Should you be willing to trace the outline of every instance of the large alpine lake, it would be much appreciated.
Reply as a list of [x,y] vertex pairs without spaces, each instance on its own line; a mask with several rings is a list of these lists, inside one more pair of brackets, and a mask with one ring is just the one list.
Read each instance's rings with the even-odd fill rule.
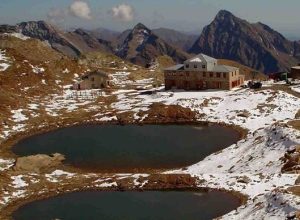
[[40,201],[36,201],[23,206],[16,211],[13,215],[13,219],[18,220],[52,220],[56,219],[65,220],[97,220],[101,219],[106,220],[164,220],[168,219],[177,220],[206,220],[215,218],[225,214],[236,208],[240,205],[239,199],[229,194],[221,192],[212,192],[206,193],[185,191],[167,191],[163,192],[157,191],[135,192],[95,192],[91,191],[87,192],[70,193]]
[[59,153],[65,155],[66,159],[65,164],[91,171],[108,172],[127,172],[151,169],[166,169],[177,168],[191,165],[200,161],[209,155],[227,147],[235,143],[239,140],[239,133],[232,129],[216,125],[208,126],[178,125],[128,125],[124,126],[114,125],[82,125],[57,130],[43,134],[30,137],[22,140],[12,147],[12,151],[19,156],[26,156],[38,154],[48,154]]

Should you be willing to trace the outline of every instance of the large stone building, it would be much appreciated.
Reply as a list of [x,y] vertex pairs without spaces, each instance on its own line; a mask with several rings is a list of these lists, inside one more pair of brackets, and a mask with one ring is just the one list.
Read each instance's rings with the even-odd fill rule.
[[296,79],[300,79],[300,63],[299,65],[291,68],[291,70],[290,77]]
[[165,85],[165,90],[174,89],[196,90],[211,89],[220,89],[229,90],[240,85],[244,84],[244,76],[239,74],[239,69],[235,67],[223,65],[218,65],[218,61],[213,58],[203,54],[200,54],[186,61],[182,64],[177,65],[164,69]]
[[74,89],[78,90],[97,89],[106,88],[110,83],[108,74],[103,72],[98,71],[94,71],[86,74],[81,77],[80,81],[76,83],[73,87]]

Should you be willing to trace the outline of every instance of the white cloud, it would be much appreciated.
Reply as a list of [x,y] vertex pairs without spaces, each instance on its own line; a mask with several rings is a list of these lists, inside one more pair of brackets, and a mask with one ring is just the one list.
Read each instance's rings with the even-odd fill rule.
[[53,8],[48,12],[47,17],[47,18],[51,23],[60,24],[64,23],[67,15],[69,11],[57,8]]
[[92,18],[91,14],[91,10],[87,2],[83,1],[75,1],[70,5],[69,10],[69,11],[73,16],[78,17],[84,19],[90,20]]
[[121,4],[112,8],[110,12],[111,12],[113,18],[120,21],[125,22],[129,22],[133,20],[135,15],[133,7],[127,4]]

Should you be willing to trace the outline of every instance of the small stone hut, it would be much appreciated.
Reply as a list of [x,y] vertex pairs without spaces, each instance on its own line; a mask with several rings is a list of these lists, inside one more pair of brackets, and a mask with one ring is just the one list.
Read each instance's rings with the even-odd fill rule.
[[93,71],[87,73],[81,77],[80,81],[76,83],[73,87],[76,90],[83,90],[98,89],[107,88],[110,84],[110,79],[108,74],[100,71]]

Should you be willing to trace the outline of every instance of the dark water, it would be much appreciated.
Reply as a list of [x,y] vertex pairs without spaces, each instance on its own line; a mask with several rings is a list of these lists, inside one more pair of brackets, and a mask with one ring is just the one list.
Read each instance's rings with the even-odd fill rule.
[[48,199],[30,203],[18,209],[13,215],[13,219],[18,220],[52,220],[56,219],[67,220],[154,220],[205,220],[215,218],[225,214],[236,208],[240,205],[239,199],[228,194],[220,192],[211,192],[207,193],[195,192],[178,192],[174,191],[164,192],[155,191],[143,192],[101,192],[83,192],[66,194]]
[[45,154],[60,153],[66,156],[65,163],[88,170],[111,171],[117,171],[122,172],[143,169],[178,168],[193,164],[200,161],[207,156],[224,148],[238,141],[239,135],[237,131],[227,128],[219,126],[208,126],[200,127],[185,125],[146,125],[142,126],[134,125],[121,126],[115,125],[86,125],[61,129],[44,134],[30,137],[19,142],[12,149],[14,153],[20,156],[25,156],[37,154]]

